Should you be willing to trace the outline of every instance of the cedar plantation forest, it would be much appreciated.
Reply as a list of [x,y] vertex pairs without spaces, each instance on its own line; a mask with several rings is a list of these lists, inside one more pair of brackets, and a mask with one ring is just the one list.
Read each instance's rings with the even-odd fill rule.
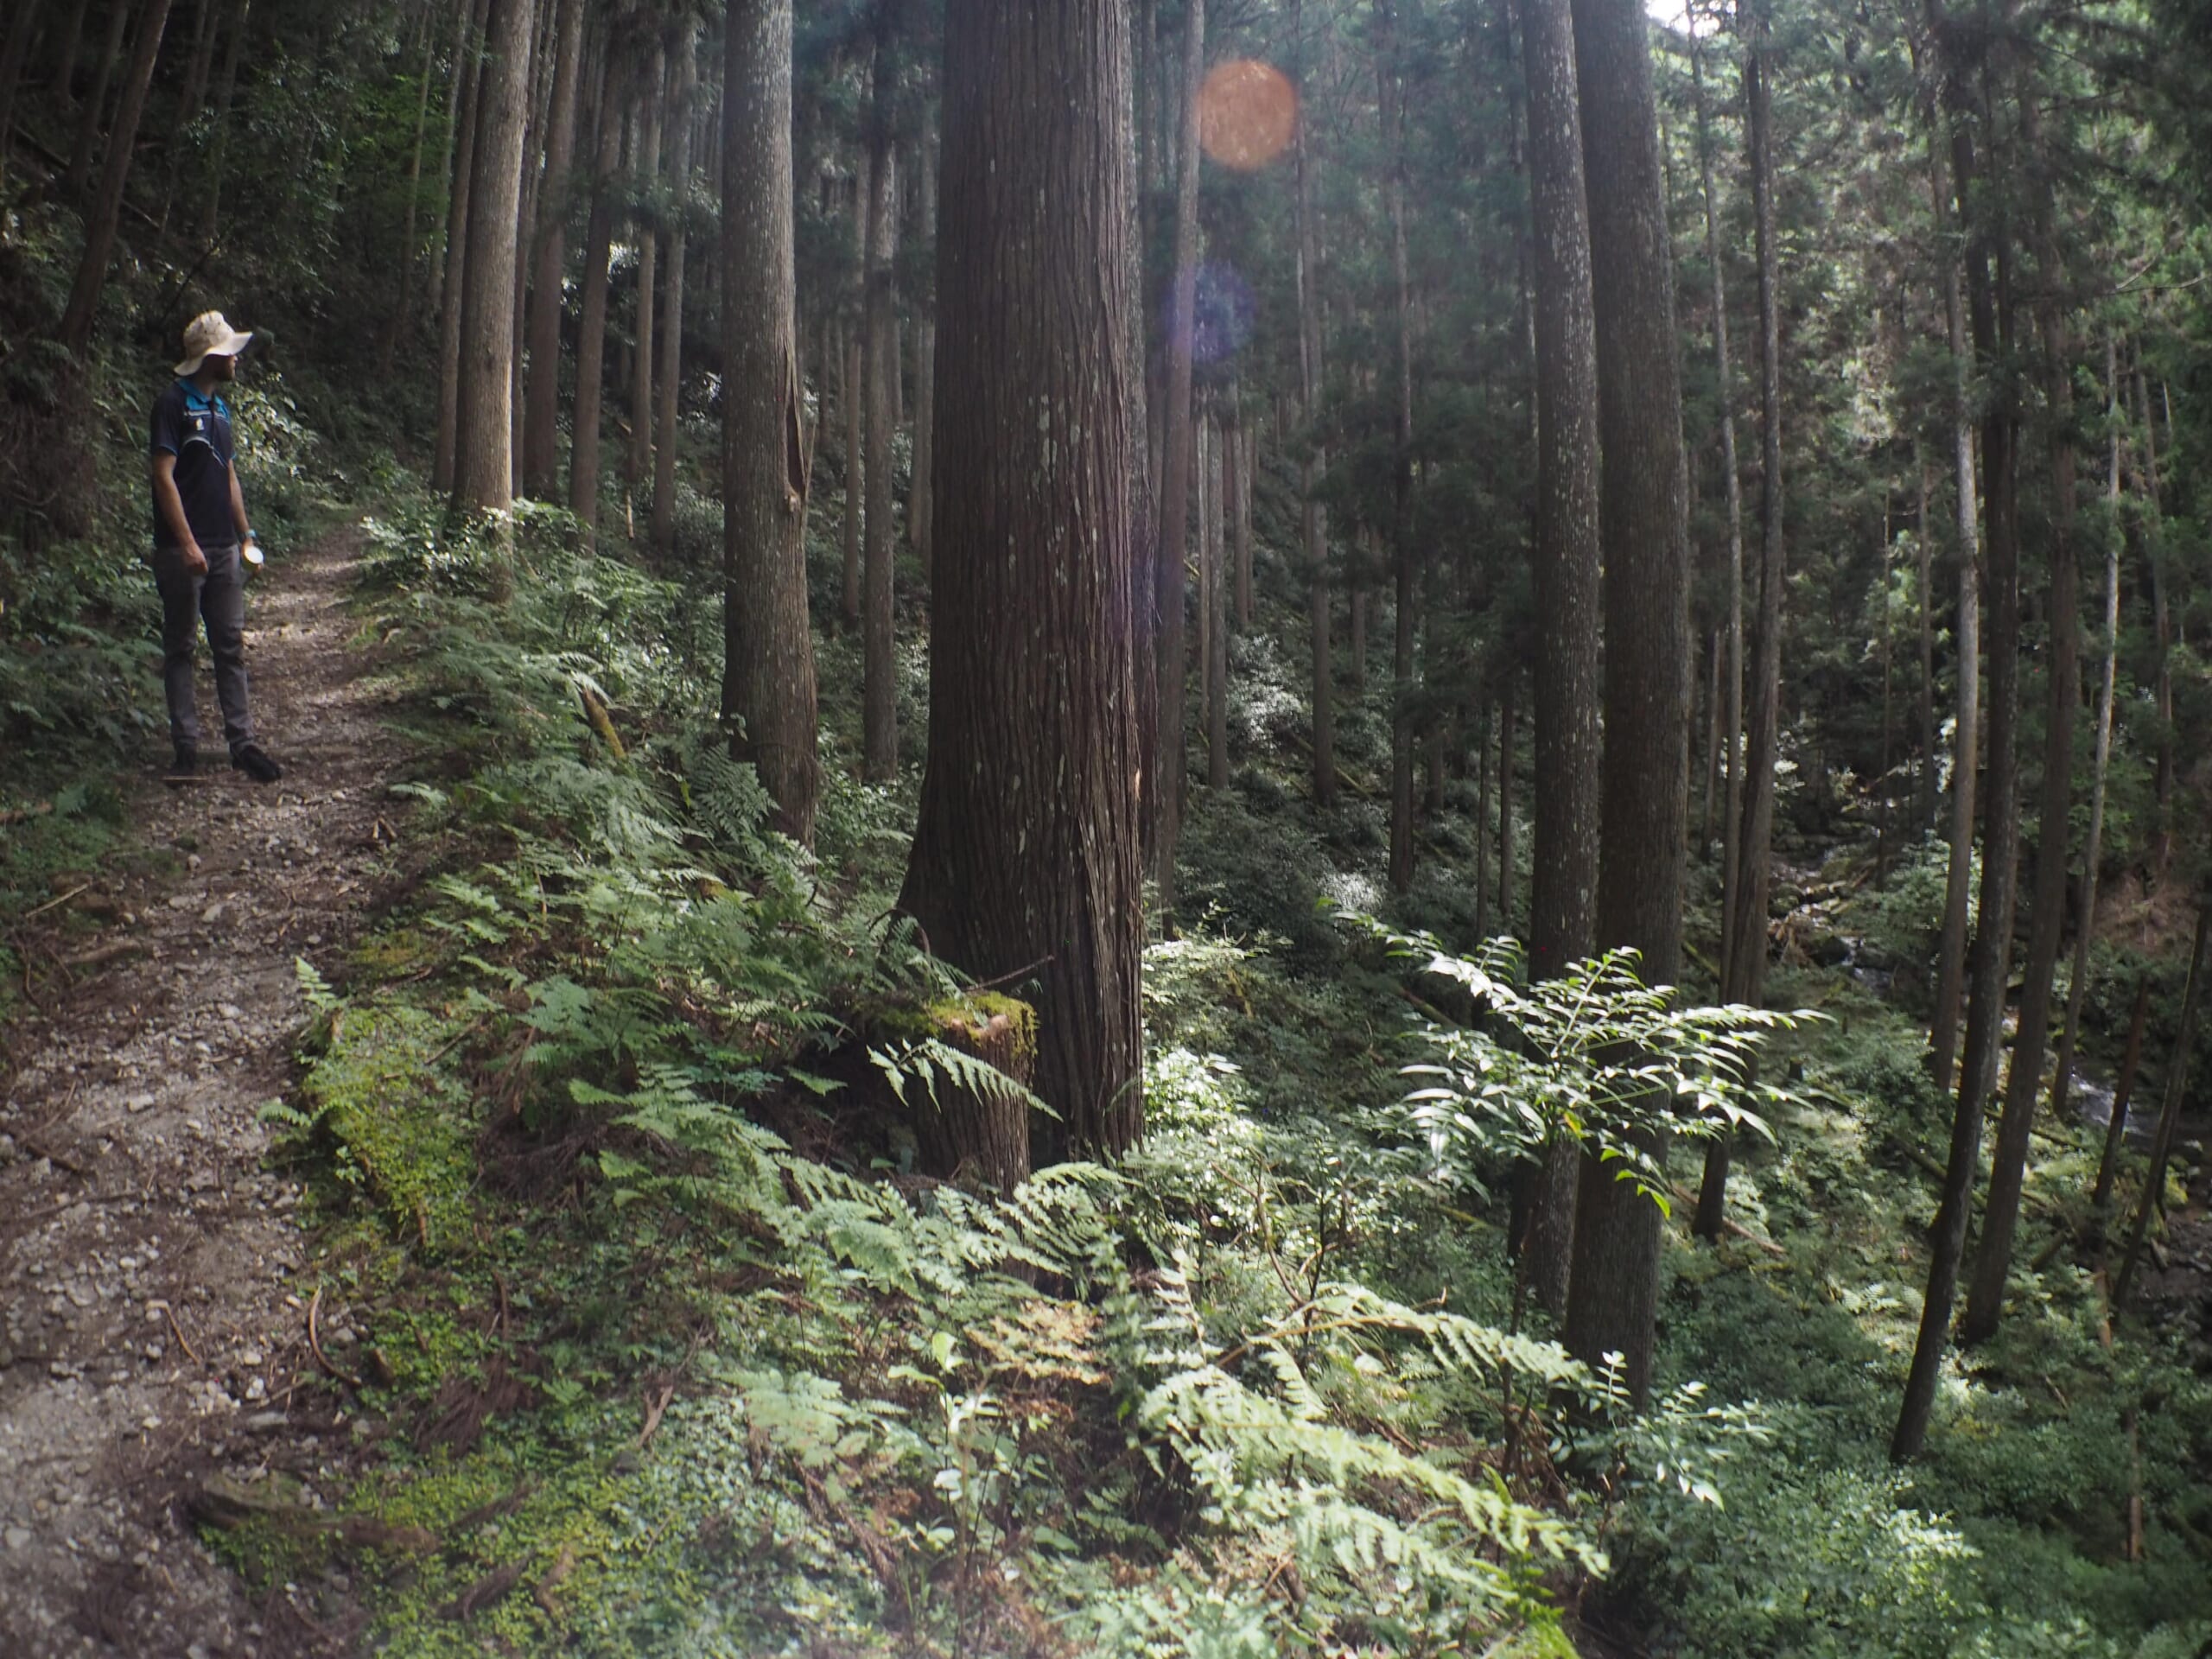
[[[2177,1659],[2212,1652],[2212,1070],[2203,1053],[2212,844],[2212,3],[2192,0],[9,0],[0,10],[0,1649],[12,1655],[1508,1655]],[[266,568],[247,583],[245,657],[276,779],[162,767],[162,608],[149,561],[148,410],[209,347],[180,340],[211,309],[252,334],[223,404]]]

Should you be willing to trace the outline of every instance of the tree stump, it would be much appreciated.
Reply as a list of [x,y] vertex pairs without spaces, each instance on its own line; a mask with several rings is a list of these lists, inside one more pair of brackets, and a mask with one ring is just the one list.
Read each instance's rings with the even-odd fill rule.
[[909,1089],[919,1166],[925,1173],[951,1180],[983,1183],[1009,1193],[1030,1175],[1030,1096],[1036,1060],[1036,1013],[1024,1001],[998,994],[979,994],[928,1004],[890,1022],[902,1036],[933,1039],[984,1061],[1010,1081],[1007,1087],[972,1086],[935,1071],[929,1089]]

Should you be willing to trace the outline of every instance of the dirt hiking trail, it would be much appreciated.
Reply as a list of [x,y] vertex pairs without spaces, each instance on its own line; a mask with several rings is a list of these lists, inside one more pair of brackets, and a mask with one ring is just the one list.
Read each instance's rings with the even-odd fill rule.
[[[22,933],[47,977],[12,1030],[0,1078],[0,1655],[19,1659],[87,1654],[194,1659],[338,1651],[348,1645],[343,1580],[299,1587],[260,1606],[197,1540],[187,1504],[208,1482],[288,1475],[312,1503],[353,1438],[336,1392],[318,1387],[306,1323],[312,1287],[292,1184],[265,1172],[259,1107],[287,1089],[302,1007],[294,959],[335,964],[376,882],[387,830],[380,783],[397,753],[342,603],[358,534],[346,531],[271,567],[250,592],[245,647],[257,728],[286,775],[262,786],[222,765],[187,785],[134,779],[126,798],[141,829],[119,850],[156,875],[104,874]],[[318,1321],[325,1350],[340,1365],[353,1335],[325,1309]],[[219,731],[204,640],[199,658],[202,727]],[[67,908],[100,921],[97,932],[51,931]]]

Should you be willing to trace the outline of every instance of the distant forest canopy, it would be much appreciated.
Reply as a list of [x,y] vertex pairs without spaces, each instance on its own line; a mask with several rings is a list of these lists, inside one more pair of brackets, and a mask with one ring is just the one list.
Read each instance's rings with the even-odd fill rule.
[[[114,583],[121,497],[109,451],[172,357],[181,321],[210,304],[259,336],[288,391],[258,416],[267,455],[296,454],[310,425],[356,475],[417,473],[481,559],[482,598],[519,604],[541,543],[633,561],[704,614],[718,611],[720,752],[758,779],[766,828],[806,864],[849,773],[896,801],[897,866],[877,919],[983,993],[1005,993],[1001,1021],[936,1049],[943,1121],[919,1154],[932,1174],[1013,1187],[1034,1171],[1137,1149],[1146,1137],[1147,944],[1239,934],[1292,948],[1437,951],[1452,981],[1413,1002],[1441,1025],[1529,1044],[1573,985],[1605,1001],[1605,1044],[1585,1030],[1547,1057],[1582,1079],[1524,1079],[1536,1128],[1483,1143],[1518,1318],[1549,1320],[1567,1354],[1642,1407],[1659,1382],[1669,1217],[1710,1243],[1765,1236],[1742,1211],[1747,1124],[1797,1080],[1761,1071],[1759,1041],[1807,961],[1879,976],[1879,1005],[1923,1031],[1933,1217],[1896,1246],[1918,1299],[1888,1456],[1920,1456],[1958,1355],[2024,1315],[2020,1276],[2077,1257],[2107,1311],[2124,1311],[2162,1222],[2168,1168],[2207,1096],[2190,1062],[2212,882],[2212,1],[1745,0],[1648,13],[1639,0],[12,0],[0,35],[0,637],[60,639]],[[2094,1241],[2035,1233],[2038,1113],[2071,1114],[2086,1070],[2114,1076],[2121,1100],[2094,1154]],[[135,741],[74,682],[0,663],[7,741]],[[1306,874],[1281,880],[1221,815],[1294,802]],[[2124,1138],[2147,1025],[2160,1079],[2139,1183]],[[1312,920],[1324,896],[1398,931],[1352,946]],[[1846,940],[1828,926],[1839,894],[1876,918]],[[580,707],[619,752],[598,690]]]

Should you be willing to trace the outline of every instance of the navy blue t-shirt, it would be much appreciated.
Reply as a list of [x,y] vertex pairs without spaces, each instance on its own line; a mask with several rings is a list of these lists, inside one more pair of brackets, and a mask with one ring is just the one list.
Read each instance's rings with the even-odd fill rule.
[[[230,410],[220,397],[204,397],[194,384],[180,378],[163,392],[153,406],[150,424],[150,449],[176,455],[175,480],[194,539],[204,549],[230,546],[239,539],[231,507],[231,473],[234,454]],[[154,538],[156,548],[175,548],[178,543],[157,507],[154,515]]]

